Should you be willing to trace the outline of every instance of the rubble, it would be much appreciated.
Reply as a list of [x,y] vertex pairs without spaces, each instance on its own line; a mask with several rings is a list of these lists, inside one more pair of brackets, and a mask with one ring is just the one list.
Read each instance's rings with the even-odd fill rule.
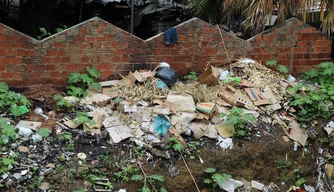
[[[242,145],[233,143],[237,127],[227,123],[226,117],[219,117],[219,114],[229,114],[230,108],[239,107],[244,114],[248,114],[257,119],[257,123],[248,123],[249,129],[253,131],[253,136],[262,137],[261,133],[270,135],[270,130],[265,130],[257,126],[260,124],[279,125],[286,135],[282,138],[287,142],[292,140],[296,143],[295,148],[306,145],[308,137],[307,130],[295,121],[285,105],[287,92],[286,87],[297,80],[291,78],[288,82],[279,74],[252,60],[246,59],[241,59],[231,65],[233,69],[233,73],[227,69],[210,66],[199,76],[199,81],[186,83],[177,82],[171,86],[166,82],[165,86],[160,86],[163,81],[155,77],[155,71],[139,71],[131,72],[121,80],[99,82],[103,88],[101,92],[89,91],[88,96],[80,100],[74,97],[64,97],[68,101],[77,105],[81,110],[85,111],[96,124],[78,123],[75,115],[69,113],[58,119],[55,133],[59,138],[66,132],[75,133],[76,137],[67,139],[84,143],[83,135],[92,137],[85,143],[90,145],[102,139],[109,139],[108,144],[117,144],[129,139],[131,145],[143,147],[150,162],[153,158],[171,159],[171,153],[164,150],[168,137],[174,136],[185,148],[189,148],[189,144],[186,138],[193,138],[197,140],[206,137],[216,141],[217,148],[222,148],[222,151],[233,150],[233,146]],[[30,157],[26,163],[30,166],[43,162],[44,167],[40,165],[40,176],[47,176],[54,172],[58,166],[48,155],[55,150],[61,150],[60,158],[68,160],[75,156],[82,161],[88,160],[93,152],[81,151],[77,154],[68,150],[64,146],[52,145],[41,136],[33,132],[42,126],[42,122],[20,120],[16,126],[19,130],[18,135],[23,136],[16,145],[17,151]],[[244,185],[242,182],[229,178],[217,186],[226,191],[232,191]],[[14,180],[22,180],[28,172],[12,175],[2,175],[2,179],[6,181],[5,185],[12,185]],[[112,191],[103,188],[109,183],[109,179],[99,178],[93,183],[95,191]],[[265,185],[252,180],[247,187],[252,187],[259,190],[264,190]],[[42,108],[36,108],[35,113],[46,120],[50,118],[43,113]],[[176,167],[169,166],[169,172],[173,177],[180,173]],[[326,173],[330,178],[333,174],[333,165],[327,164]],[[331,120],[324,129],[330,135],[334,126]],[[46,182],[42,182],[40,190],[48,190],[50,185]],[[24,142],[31,139],[35,142],[28,145]],[[42,151],[43,155],[36,155],[37,150]],[[62,138],[64,143],[69,144],[66,138]],[[92,185],[86,182],[85,186]],[[194,157],[204,161],[198,156]]]

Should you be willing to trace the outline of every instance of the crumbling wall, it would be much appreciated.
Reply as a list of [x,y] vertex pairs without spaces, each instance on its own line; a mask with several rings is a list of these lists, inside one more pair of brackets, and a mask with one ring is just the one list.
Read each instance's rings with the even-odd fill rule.
[[[222,67],[229,60],[244,56],[263,62],[271,59],[275,59],[289,67],[296,73],[314,66],[320,62],[329,60],[331,49],[331,39],[327,36],[321,34],[314,28],[296,19],[291,19],[280,25],[248,40],[243,40],[201,20],[194,18],[175,27],[179,36],[179,42],[169,46],[164,45],[164,33],[159,34],[145,41],[130,34],[105,21],[98,18],[93,18],[43,40],[39,41],[4,25],[0,24],[0,81],[4,81],[13,86],[27,86],[25,85],[51,83],[59,85],[66,85],[68,74],[75,71],[84,71],[86,66],[96,66],[101,72],[101,80],[118,78],[131,70],[142,69],[153,69],[159,62],[166,61],[181,75],[194,71],[200,72],[209,64]],[[229,56],[226,55],[225,46]]]

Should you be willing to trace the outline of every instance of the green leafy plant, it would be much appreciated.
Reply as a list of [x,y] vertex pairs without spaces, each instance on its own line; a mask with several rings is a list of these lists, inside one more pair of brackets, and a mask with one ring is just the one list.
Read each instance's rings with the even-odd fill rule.
[[50,32],[46,32],[48,31],[44,28],[42,27],[40,28],[39,29],[40,34],[37,36],[38,41],[39,40],[41,40],[52,35],[51,34]]
[[65,25],[61,25],[55,29],[55,33],[58,33],[63,31],[67,29],[67,26]]
[[192,141],[188,143],[189,149],[190,147],[190,152],[192,152],[192,155],[195,156],[199,156],[201,152],[202,151],[198,149],[201,144],[199,143],[201,142],[196,141]]
[[296,183],[297,188],[298,187],[302,187],[303,184],[307,182],[306,181],[304,178],[301,178],[297,180]]
[[31,107],[31,103],[29,101],[26,97],[13,91],[10,91],[8,85],[4,82],[0,82],[0,111],[5,112],[7,111],[8,112],[12,115],[16,117],[24,114],[28,112],[29,110],[27,109]]
[[45,138],[44,139],[48,137],[50,134],[51,132],[52,131],[46,128],[41,128],[37,130],[36,133],[41,136],[43,137],[41,138]]
[[215,190],[215,189],[218,185],[218,184],[223,182],[227,179],[232,177],[231,175],[227,174],[220,174],[216,173],[215,174],[216,170],[215,168],[206,168],[204,172],[209,174],[211,176],[208,178],[204,179],[204,183],[207,184],[212,185],[213,190]]
[[64,132],[61,136],[60,134],[60,140],[65,141],[66,142],[71,141],[72,137],[72,133],[68,132]]
[[127,165],[129,166],[125,167],[118,171],[114,173],[114,177],[113,180],[116,181],[120,182],[121,183],[128,182],[131,176],[137,174],[139,170],[139,169],[132,166],[133,165]]
[[11,125],[7,124],[7,122],[1,118],[0,119],[0,142],[1,152],[4,148],[3,147],[4,145],[8,145],[16,140],[16,136],[19,131],[20,130]]
[[140,157],[144,156],[145,152],[145,150],[143,150],[143,147],[139,146],[134,148],[135,154],[139,157]]
[[177,152],[183,152],[185,148],[184,147],[179,141],[176,137],[169,137],[168,140],[168,146],[167,144],[165,148],[168,149],[170,149],[171,148]]
[[253,115],[247,114],[243,112],[241,108],[235,107],[233,107],[229,112],[229,114],[219,114],[217,117],[221,118],[226,117],[226,125],[233,125],[235,129],[235,136],[246,136],[248,132],[248,126],[250,122],[256,122],[257,120]]
[[[36,37],[38,40],[41,40],[52,35],[50,32],[46,32],[48,31],[44,28],[43,27],[39,28],[39,30],[40,34]],[[67,29],[67,26],[65,25],[60,25],[55,29],[54,34],[57,33],[61,32],[66,29]]]
[[82,74],[81,74],[77,72],[71,73],[68,78],[67,94],[72,96],[79,97],[79,98],[84,97],[88,94],[86,90],[88,89],[86,88],[91,88],[95,90],[101,90],[102,86],[97,82],[93,79],[96,79],[100,77],[100,74],[98,70],[94,67],[90,68],[91,67],[86,67],[87,72]]
[[267,62],[266,60],[266,65],[270,66],[271,67],[275,67],[275,68],[278,72],[286,77],[289,72],[289,70],[286,66],[279,64],[278,64],[277,60],[268,60]]
[[84,112],[77,112],[77,118],[72,121],[77,124],[87,123],[91,125],[95,125],[96,124],[94,120],[93,120],[88,117],[88,113]]
[[195,81],[199,80],[199,79],[196,72],[189,72],[189,74],[183,77],[185,80],[190,80]]
[[[131,178],[132,181],[139,181],[143,183],[143,187],[139,190],[142,192],[150,192],[151,190],[148,186],[146,182],[147,181],[148,181],[153,189],[155,189],[155,187],[157,184],[165,181],[164,176],[155,174],[146,177],[146,179],[145,180],[144,176],[136,174],[137,175],[133,175]],[[167,190],[163,187],[160,186],[160,192],[167,192]]]
[[105,167],[109,168],[117,168],[117,162],[121,161],[120,160],[120,156],[109,154],[111,153],[107,150],[105,150],[105,153],[99,157],[103,160],[101,161]]
[[291,166],[291,162],[283,160],[275,160],[276,167],[277,169],[281,169],[288,170]]
[[55,94],[54,96],[53,94],[53,98],[56,102],[58,112],[59,111],[74,111],[74,104],[70,102],[65,99],[61,95]]
[[0,173],[5,173],[10,170],[16,165],[18,165],[18,162],[16,160],[18,157],[19,156],[15,153],[12,154],[7,157],[0,158]]
[[[304,122],[308,122],[312,121],[317,118],[321,117],[326,119],[330,117],[334,114],[334,67],[334,63],[330,62],[323,62],[318,65],[313,69],[307,72],[304,72],[301,76],[305,81],[313,83],[318,85],[318,87],[312,87],[305,83],[300,83],[296,86],[287,90],[292,94],[290,100],[291,101],[290,105],[296,108],[297,120]],[[299,90],[301,93],[297,94]]]

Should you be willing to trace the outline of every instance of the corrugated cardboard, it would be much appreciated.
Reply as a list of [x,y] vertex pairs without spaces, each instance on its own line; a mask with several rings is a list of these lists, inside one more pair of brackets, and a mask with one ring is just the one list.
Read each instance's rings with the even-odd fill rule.
[[208,67],[208,69],[204,71],[200,76],[199,74],[199,82],[203,84],[217,84],[219,80],[218,77],[219,77],[219,73],[217,69],[218,68],[216,68],[212,66],[210,67]]
[[196,139],[200,139],[198,138],[202,137],[209,125],[209,121],[205,120],[196,120],[194,121],[189,123],[189,129],[191,129],[194,134],[194,136]]

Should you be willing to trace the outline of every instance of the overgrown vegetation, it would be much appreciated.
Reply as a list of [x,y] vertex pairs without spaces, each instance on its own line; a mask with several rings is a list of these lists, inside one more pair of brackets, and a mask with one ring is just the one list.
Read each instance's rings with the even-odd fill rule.
[[244,113],[241,108],[235,107],[233,107],[229,112],[229,114],[219,114],[218,116],[219,118],[223,118],[226,117],[226,125],[233,125],[235,129],[235,136],[239,137],[246,136],[248,132],[248,127],[249,123],[258,121],[257,120],[253,115],[252,115]]
[[[48,33],[47,30],[45,28],[41,27],[40,29],[39,27],[40,35],[37,36],[37,39],[40,40],[41,40],[52,35],[49,31]],[[57,33],[58,33],[68,28],[67,27],[66,25],[61,25],[59,26],[55,29],[54,34]]]
[[216,169],[214,168],[206,168],[204,172],[209,174],[209,177],[205,179],[204,178],[204,183],[207,184],[211,185],[213,189],[214,192],[215,190],[219,184],[220,183],[224,182],[227,179],[232,177],[231,175],[227,174],[223,173],[225,174],[220,174],[216,173]]
[[97,82],[95,80],[100,77],[100,73],[95,67],[89,68],[91,67],[86,67],[87,72],[82,74],[78,72],[71,73],[68,78],[67,94],[73,96],[80,98],[84,97],[88,94],[86,90],[89,88],[96,90],[101,90],[102,86]]
[[269,67],[274,67],[279,73],[285,77],[287,77],[288,73],[289,73],[289,69],[285,66],[280,64],[278,64],[277,60],[268,60],[267,62],[266,60],[266,65],[271,66]]
[[28,112],[31,105],[30,101],[24,96],[13,91],[10,91],[8,85],[4,82],[0,82],[0,111],[4,112],[8,112],[12,115],[16,117],[24,114]]
[[[288,90],[292,93],[291,102],[291,106],[295,107],[297,115],[299,121],[308,122],[320,117],[327,119],[334,114],[334,109],[333,105],[334,101],[334,63],[330,62],[322,62],[313,69],[309,71],[302,74],[302,79],[306,80],[304,83],[300,83],[296,86]],[[315,86],[311,85],[310,83],[314,84]]]
[[[140,190],[140,192],[144,192],[157,191],[156,188],[158,188],[158,185],[160,185],[160,183],[165,181],[164,176],[155,174],[148,176],[145,179],[144,176],[136,174],[137,175],[133,175],[131,179],[133,181],[139,181],[143,183],[143,187]],[[164,187],[160,186],[160,192],[167,192],[167,191]],[[151,186],[151,190],[150,188],[147,184],[147,180],[150,184]]]
[[63,111],[65,112],[74,111],[74,104],[68,101],[63,97],[61,95],[55,94],[54,96],[53,94],[53,99],[56,101],[57,111]]
[[196,72],[189,72],[189,74],[183,77],[186,81],[187,80],[195,81],[199,80],[199,79]]
[[168,143],[165,148],[168,150],[168,149],[172,149],[176,151],[177,152],[183,152],[185,148],[184,147],[179,141],[176,137],[169,137],[168,139]]

